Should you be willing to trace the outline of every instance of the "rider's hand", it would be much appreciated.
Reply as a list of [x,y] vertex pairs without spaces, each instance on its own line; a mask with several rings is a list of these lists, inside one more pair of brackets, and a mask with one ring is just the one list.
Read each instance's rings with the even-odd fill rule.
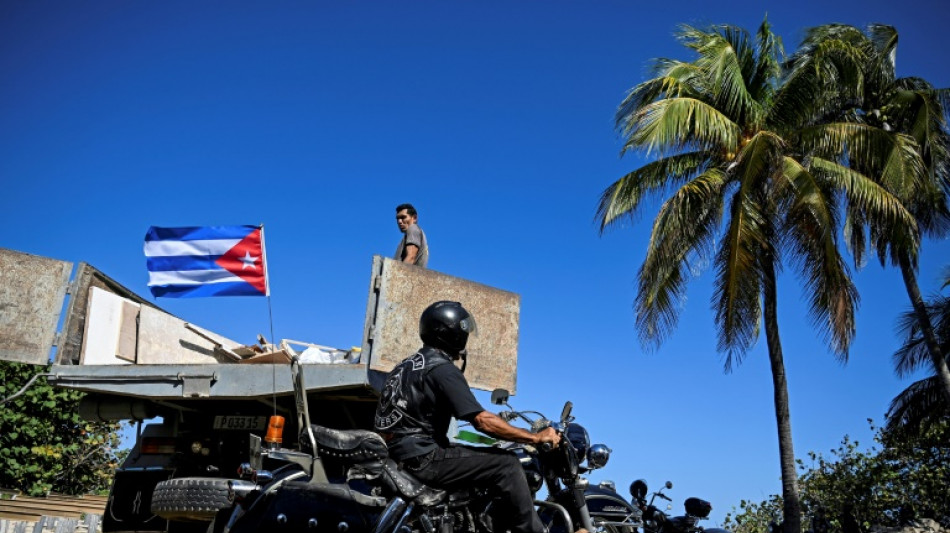
[[548,427],[535,434],[536,440],[535,444],[541,445],[545,443],[550,444],[552,448],[557,448],[561,438],[558,432],[552,428]]

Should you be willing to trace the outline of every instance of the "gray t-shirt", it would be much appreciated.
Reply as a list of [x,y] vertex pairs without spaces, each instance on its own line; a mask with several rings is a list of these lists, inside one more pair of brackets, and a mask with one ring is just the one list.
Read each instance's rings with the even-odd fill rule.
[[409,243],[418,247],[418,252],[414,264],[423,267],[427,267],[428,255],[428,250],[426,237],[422,229],[416,224],[411,224],[407,228],[403,238],[398,245],[394,258],[400,261],[404,259],[406,252],[405,248]]

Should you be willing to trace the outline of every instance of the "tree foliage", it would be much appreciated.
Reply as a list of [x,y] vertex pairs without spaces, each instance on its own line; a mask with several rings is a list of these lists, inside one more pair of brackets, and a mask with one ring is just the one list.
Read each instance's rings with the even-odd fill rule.
[[[42,495],[52,492],[68,494],[84,494],[108,490],[116,468],[125,452],[119,451],[119,423],[94,423],[83,420],[78,413],[78,405],[84,393],[51,386],[44,377],[40,377],[32,386],[21,395],[0,406],[0,487],[17,489],[31,495]],[[16,394],[35,374],[47,372],[50,368],[10,362],[0,362],[0,400]]]
[[[929,368],[932,374],[913,383],[893,399],[887,413],[887,432],[896,435],[906,433],[919,433],[926,430],[927,426],[936,420],[946,419],[950,414],[950,404],[941,392],[941,384],[935,368],[929,364],[931,355],[927,347],[921,323],[915,310],[911,309],[903,314],[899,320],[899,333],[904,339],[901,347],[894,353],[893,360],[896,374],[903,377],[917,370]],[[924,302],[924,306],[945,360],[950,352],[950,296],[937,293]],[[950,268],[943,272],[942,288],[946,290],[950,283]]]
[[830,24],[811,28],[790,62],[789,80],[803,79],[816,88],[815,97],[796,106],[804,116],[817,112],[847,125],[836,128],[825,140],[826,146],[846,158],[849,167],[870,177],[901,203],[913,216],[913,224],[899,223],[882,219],[868,212],[867,207],[848,198],[844,228],[855,263],[862,264],[868,246],[875,249],[882,265],[889,261],[900,268],[914,311],[920,351],[928,356],[935,370],[931,391],[944,395],[943,403],[950,404],[950,369],[916,279],[916,270],[921,236],[942,237],[950,230],[950,110],[950,89],[937,89],[921,77],[897,77],[895,61],[899,35],[894,27],[873,23],[864,30],[848,25]]
[[[867,531],[874,525],[899,526],[916,519],[930,518],[950,527],[950,441],[950,421],[945,419],[931,425],[921,434],[912,439],[905,437],[895,438],[883,430],[875,428],[875,446],[862,450],[858,443],[845,435],[838,448],[831,450],[829,456],[814,452],[808,453],[809,463],[799,462],[801,496],[805,518],[803,528],[821,530],[819,521],[824,521],[829,531],[855,530]],[[762,502],[743,501],[726,516],[723,527],[737,533],[769,533],[769,524],[781,521],[782,497],[775,495]]]

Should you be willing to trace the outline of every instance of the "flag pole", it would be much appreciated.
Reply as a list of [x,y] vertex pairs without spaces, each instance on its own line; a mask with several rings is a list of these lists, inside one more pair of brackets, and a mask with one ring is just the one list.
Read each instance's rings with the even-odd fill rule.
[[261,244],[262,262],[264,270],[265,284],[265,294],[267,301],[270,324],[270,331],[272,343],[276,346],[276,338],[274,334],[273,317],[269,281],[269,267],[267,266],[264,224],[262,222],[259,226],[261,233]]
[[[277,346],[276,339],[274,331],[272,305],[270,292],[269,279],[269,268],[267,265],[265,240],[264,223],[260,223],[262,263],[264,269],[265,285],[265,293],[268,309],[270,328],[270,336],[272,344],[276,349]],[[276,364],[272,364],[272,388],[273,398],[272,400],[275,417],[277,414],[276,377]]]

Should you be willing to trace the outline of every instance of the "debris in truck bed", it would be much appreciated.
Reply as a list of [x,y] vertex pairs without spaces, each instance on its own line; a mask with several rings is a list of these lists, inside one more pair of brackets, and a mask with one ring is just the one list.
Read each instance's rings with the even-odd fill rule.
[[286,350],[281,349],[277,350],[256,354],[237,361],[241,364],[289,364],[291,361],[291,355]]

